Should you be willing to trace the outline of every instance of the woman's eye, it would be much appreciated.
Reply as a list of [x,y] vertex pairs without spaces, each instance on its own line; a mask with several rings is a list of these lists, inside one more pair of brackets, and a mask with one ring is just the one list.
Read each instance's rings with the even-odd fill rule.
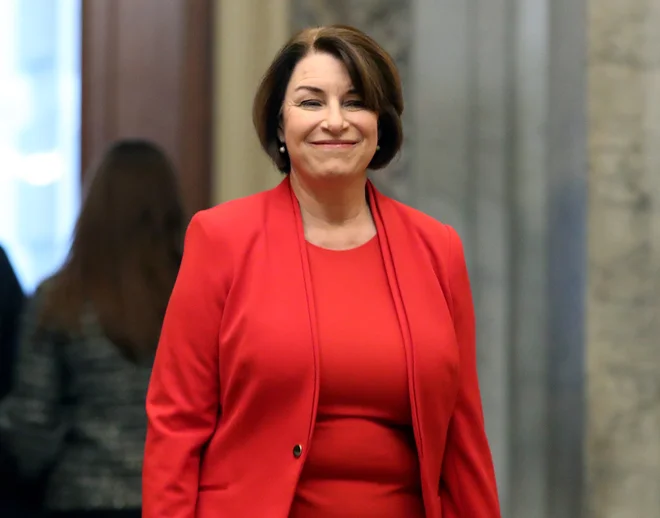
[[321,106],[321,102],[317,100],[305,100],[301,102],[300,105],[306,107],[317,107]]
[[360,100],[348,100],[350,101],[346,101],[345,105],[351,108],[363,108],[365,107],[364,103]]

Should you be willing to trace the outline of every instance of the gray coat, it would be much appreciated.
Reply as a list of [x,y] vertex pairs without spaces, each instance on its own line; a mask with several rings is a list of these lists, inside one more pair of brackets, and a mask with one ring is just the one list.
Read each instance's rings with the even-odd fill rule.
[[146,427],[145,398],[152,364],[137,365],[127,360],[103,333],[92,310],[81,316],[81,332],[76,336],[63,336],[36,329],[36,312],[43,294],[41,288],[30,303],[24,316],[12,391],[0,404],[0,446],[13,454],[23,477],[34,477],[48,472],[45,506],[51,510],[118,509],[141,508],[141,470]]

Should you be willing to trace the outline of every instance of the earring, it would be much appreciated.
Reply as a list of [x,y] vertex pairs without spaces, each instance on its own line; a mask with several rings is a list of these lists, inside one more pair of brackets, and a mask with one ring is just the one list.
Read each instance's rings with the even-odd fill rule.
[[284,145],[283,145],[279,147],[279,152],[282,154],[284,154],[286,150]]
[[378,146],[377,144],[376,149],[376,151],[379,151],[381,149],[379,144]]

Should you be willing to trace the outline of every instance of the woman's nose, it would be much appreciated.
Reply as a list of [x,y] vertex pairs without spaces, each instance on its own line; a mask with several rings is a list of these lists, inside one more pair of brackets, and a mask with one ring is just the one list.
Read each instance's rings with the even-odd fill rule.
[[337,132],[341,131],[346,128],[347,124],[343,110],[339,103],[330,103],[328,106],[326,119],[327,129],[333,132]]

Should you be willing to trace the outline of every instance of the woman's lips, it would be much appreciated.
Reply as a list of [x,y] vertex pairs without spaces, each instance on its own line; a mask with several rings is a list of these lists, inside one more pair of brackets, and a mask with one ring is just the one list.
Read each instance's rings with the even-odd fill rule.
[[333,149],[337,149],[348,148],[353,146],[357,143],[354,141],[319,141],[315,142],[312,142],[312,145],[319,147]]

